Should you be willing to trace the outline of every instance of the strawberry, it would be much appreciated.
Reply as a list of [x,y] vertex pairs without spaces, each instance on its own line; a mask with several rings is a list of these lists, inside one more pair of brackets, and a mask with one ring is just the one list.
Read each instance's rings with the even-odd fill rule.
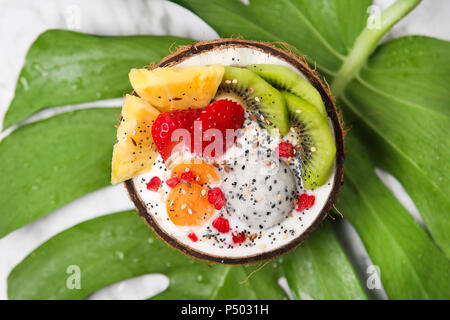
[[198,238],[196,234],[192,232],[188,234],[188,238],[192,240],[193,242],[197,242],[198,240]]
[[225,233],[229,232],[230,228],[228,219],[222,218],[224,217],[219,216],[219,217],[215,219],[212,223],[212,226],[216,229],[221,233]]
[[[204,140],[208,139],[214,141],[204,141],[202,145],[202,152],[203,156],[212,156],[210,157],[220,156],[220,154],[215,155],[215,151],[224,152],[231,146],[227,145],[226,132],[227,129],[236,130],[242,128],[244,121],[244,110],[241,105],[233,101],[226,99],[222,99],[212,103],[202,110],[200,115],[197,120],[201,121],[202,127],[204,133]],[[223,150],[217,150],[213,149],[210,154],[205,155],[204,150],[210,143],[214,143],[216,138],[212,139],[213,135],[209,136],[205,132],[209,129],[217,129],[221,131],[223,139]],[[234,144],[234,140],[230,142]]]
[[168,159],[170,157],[172,150],[180,141],[171,141],[172,133],[177,129],[186,129],[189,133],[193,133],[193,125],[194,121],[200,114],[201,110],[197,109],[192,110],[179,110],[167,112],[159,114],[152,126],[152,136],[156,147],[164,160]]
[[236,231],[232,233],[232,239],[234,243],[239,244],[237,243],[242,243],[244,242],[246,238],[246,234],[244,232],[238,233]]
[[210,189],[207,194],[208,196],[208,201],[215,206],[216,209],[219,210],[222,208],[225,203],[225,198],[223,193],[221,189],[217,187]]
[[[216,141],[211,141],[214,135],[208,137],[208,132],[204,133],[209,129],[218,129],[222,133],[223,139],[223,150],[218,150],[220,153],[225,151],[229,145],[226,145],[226,129],[236,130],[242,128],[244,120],[244,109],[238,104],[230,100],[223,99],[213,102],[204,109],[184,110],[178,110],[159,114],[152,127],[152,136],[156,147],[164,160],[169,158],[173,149],[180,141],[171,141],[173,132],[177,129],[186,129],[191,138],[191,144],[187,146],[193,153],[194,149],[194,121],[199,128],[201,125],[203,135],[201,152],[203,156],[206,146]],[[215,148],[208,156],[215,157]]]
[[315,196],[313,195],[309,195],[305,193],[303,193],[299,196],[298,201],[298,206],[296,210],[300,212],[310,208],[314,205],[315,201]]
[[278,147],[277,146],[279,156],[282,157],[289,158],[294,156],[294,148],[292,144],[288,142],[283,141],[281,142],[280,143]]
[[193,181],[194,179],[194,177],[192,171],[188,170],[190,171],[183,172],[181,175],[181,179],[185,180],[186,181]]
[[156,192],[159,188],[161,184],[161,179],[159,177],[155,176],[150,181],[146,186],[148,190]]
[[178,178],[179,177],[173,177],[171,178],[170,178],[166,180],[166,184],[170,187],[173,188],[180,182]]

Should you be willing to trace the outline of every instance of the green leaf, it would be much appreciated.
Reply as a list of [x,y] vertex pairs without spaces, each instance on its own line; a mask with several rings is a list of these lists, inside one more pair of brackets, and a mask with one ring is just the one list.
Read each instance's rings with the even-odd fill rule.
[[[400,0],[383,13],[381,30],[371,30],[365,28],[366,10],[371,1],[324,1],[281,0],[269,5],[264,1],[253,0],[248,7],[236,1],[229,1],[221,7],[219,1],[179,0],[177,2],[192,10],[218,31],[221,36],[240,34],[249,39],[287,42],[310,56],[310,62],[317,61],[317,66],[333,84],[332,88],[339,96],[347,116],[358,117],[361,129],[351,134],[363,144],[370,147],[365,150],[365,157],[358,159],[360,168],[353,165],[351,160],[346,162],[346,180],[359,180],[350,191],[346,188],[347,197],[344,215],[350,215],[361,236],[367,241],[385,239],[376,243],[380,251],[390,252],[383,256],[375,250],[368,250],[372,260],[384,266],[384,285],[391,298],[411,298],[442,297],[444,293],[448,295],[447,287],[439,286],[438,277],[448,280],[448,274],[441,268],[433,274],[430,282],[424,265],[432,269],[431,260],[447,268],[449,264],[423,230],[419,228],[408,214],[384,187],[374,173],[374,166],[379,166],[391,173],[401,182],[418,207],[433,238],[448,257],[450,252],[449,191],[449,159],[450,148],[448,135],[450,95],[447,86],[450,80],[449,59],[449,42],[420,37],[409,37],[393,41],[383,45],[368,59],[384,32],[421,1],[415,0]],[[366,186],[365,178],[373,178],[373,190],[384,190],[371,205],[397,216],[401,223],[391,226],[386,240],[386,228],[380,227],[377,214],[363,214],[368,208],[367,200],[371,195]],[[389,261],[393,254],[401,254],[410,270],[405,275],[397,261]],[[412,229],[410,243],[402,242],[397,238]],[[361,151],[350,142],[346,146],[349,154]],[[426,257],[419,265],[415,266],[416,258],[421,256]],[[369,222],[379,227],[367,228]],[[218,18],[226,15],[228,19]]]
[[25,64],[20,73],[14,97],[4,119],[3,127],[4,129],[21,121],[38,111],[47,107],[80,103],[110,98],[120,97],[132,90],[128,80],[128,71],[134,67],[144,67],[165,57],[173,45],[183,45],[190,44],[192,40],[169,36],[119,36],[115,37],[97,36],[62,30],[50,30],[41,34],[32,45],[28,52]]
[[[81,299],[106,286],[129,278],[151,273],[163,273],[170,279],[169,287],[153,299],[285,299],[285,295],[277,283],[278,278],[285,272],[289,282],[297,296],[303,298],[307,297],[332,299],[337,297],[352,298],[366,298],[330,227],[327,225],[319,230],[312,238],[307,240],[300,248],[285,256],[283,262],[270,262],[262,268],[258,266],[242,266],[208,265],[185,256],[175,250],[170,248],[156,236],[138,216],[129,211],[105,216],[87,221],[62,232],[39,247],[14,268],[8,279],[8,295],[10,299]],[[81,290],[71,290],[66,287],[66,282],[69,275],[65,272],[70,265],[77,265],[81,272]],[[303,269],[295,268],[295,262],[300,261],[306,266],[323,262],[325,266],[317,266],[314,271],[305,273]],[[320,286],[314,286],[313,282],[320,282]],[[342,294],[341,289],[349,295]],[[297,295],[301,291],[305,295]]]
[[[357,116],[365,129],[358,132],[358,137],[372,147],[366,151],[374,165],[382,168],[394,175],[403,185],[418,208],[428,229],[436,242],[446,254],[450,256],[450,177],[450,139],[447,132],[450,127],[450,93],[447,86],[450,81],[450,42],[423,37],[406,37],[394,40],[381,46],[374,54],[358,76],[345,91],[342,99],[350,115]],[[348,144],[348,151],[354,149],[353,144]],[[353,168],[346,164],[348,169],[353,174]]]
[[[170,275],[170,285],[166,290],[151,298],[155,300],[175,299],[180,300],[202,299],[215,300],[259,300],[275,300],[286,299],[286,296],[277,283],[279,268],[272,262],[259,271],[257,267],[229,266],[215,265],[207,269],[203,266],[200,268],[201,263],[197,262],[194,270],[190,270],[189,276],[187,278],[181,266]],[[186,283],[186,279],[193,279],[202,280],[212,275],[214,282],[209,284],[208,290],[202,295],[197,295],[198,284],[192,280]],[[250,275],[253,270],[254,274]]]
[[[13,299],[81,299],[106,286],[125,279],[149,273],[163,273],[170,279],[169,289],[154,298],[187,299],[281,299],[286,297],[276,281],[278,272],[273,266],[267,266],[260,270],[245,283],[239,284],[247,278],[248,268],[219,265],[209,266],[183,255],[160,241],[141,219],[130,211],[105,216],[84,222],[57,235],[38,248],[13,269],[8,279],[8,298]],[[81,273],[81,290],[71,290],[67,288],[66,282],[69,275],[65,272],[70,265],[78,265]]]
[[352,170],[346,170],[346,180],[336,205],[339,210],[353,225],[358,232],[373,263],[380,268],[382,282],[389,298],[394,299],[447,299],[450,295],[450,263],[446,256],[435,245],[425,232],[382,183],[374,171],[374,164],[369,156],[372,145],[360,138],[367,129],[362,119],[358,118],[352,121],[352,129],[346,138],[347,148],[346,166]]
[[344,62],[331,85],[331,90],[336,97],[340,97],[343,91],[352,79],[353,80],[364,65],[371,54],[373,53],[382,37],[402,18],[417,6],[422,0],[398,0],[377,16],[375,16],[375,25],[369,24],[364,28],[356,40],[349,54],[346,58]]
[[329,222],[324,222],[306,241],[292,253],[282,257],[282,264],[284,273],[295,298],[301,299],[367,299],[366,295],[363,290],[350,263],[342,249],[333,231]]
[[285,42],[296,47],[312,63],[317,65],[318,69],[330,79],[337,73],[354,44],[355,40],[366,25],[367,16],[366,11],[372,0],[280,0],[274,1],[252,0],[248,6],[237,0],[222,1],[218,0],[174,0],[198,15],[218,32],[221,37],[227,37],[240,35],[247,39],[276,42]]
[[62,114],[21,127],[10,134],[0,144],[0,237],[4,236],[10,232],[47,214],[53,210],[85,194],[110,184],[110,165],[112,153],[112,147],[115,141],[115,128],[120,110],[111,108],[92,108]]

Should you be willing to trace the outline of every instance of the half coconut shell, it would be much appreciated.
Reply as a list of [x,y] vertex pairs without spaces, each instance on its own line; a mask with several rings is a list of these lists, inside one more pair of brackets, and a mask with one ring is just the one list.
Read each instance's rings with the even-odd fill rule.
[[324,206],[311,225],[303,232],[291,241],[271,251],[244,257],[227,257],[212,255],[192,249],[171,236],[159,226],[147,209],[136,188],[134,181],[131,179],[124,182],[130,198],[135,205],[140,215],[162,240],[170,246],[195,259],[206,260],[215,263],[239,265],[237,264],[251,264],[260,262],[264,260],[273,259],[297,247],[320,225],[335,202],[343,180],[344,166],[344,133],[341,120],[335,104],[328,87],[320,79],[317,72],[311,69],[301,56],[296,54],[291,49],[283,50],[268,43],[237,39],[218,39],[218,40],[198,42],[189,46],[183,46],[152,67],[169,67],[177,65],[185,60],[201,53],[216,51],[231,48],[248,48],[268,54],[286,62],[303,74],[318,91],[323,99],[328,116],[331,121],[335,139],[336,153],[333,185]]

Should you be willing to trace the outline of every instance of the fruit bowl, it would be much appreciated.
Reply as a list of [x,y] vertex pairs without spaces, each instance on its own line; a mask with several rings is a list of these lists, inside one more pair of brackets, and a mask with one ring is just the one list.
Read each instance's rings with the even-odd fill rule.
[[[130,72],[130,80],[135,91],[125,99],[113,161],[113,183],[123,180],[129,195],[140,215],[163,241],[192,258],[227,264],[250,264],[277,257],[297,247],[319,226],[335,202],[343,179],[344,143],[342,124],[336,106],[328,88],[302,58],[290,50],[281,49],[270,44],[240,39],[220,39],[212,41],[200,42],[179,49],[165,58],[151,70],[135,69]],[[251,145],[243,133],[225,146],[221,155],[204,156],[205,148],[193,153],[194,143],[190,144],[191,155],[186,165],[185,152],[174,152],[162,138],[162,132],[172,125],[174,118],[180,127],[192,129],[192,120],[203,118],[203,126],[214,129],[238,129],[247,134],[254,126],[259,140]],[[248,154],[254,148],[260,153],[272,150],[278,160],[249,163]],[[134,163],[132,170],[115,179],[128,161]],[[193,222],[193,216],[202,211],[202,221]],[[136,117],[145,117],[153,122],[135,122]],[[146,144],[146,137],[152,129],[153,142]],[[236,126],[236,119],[241,117],[239,106],[243,106],[242,121]],[[236,148],[237,156],[230,160],[229,153]],[[123,154],[129,152],[130,148],[136,151],[127,158]],[[262,172],[261,167],[267,166],[266,170],[275,169],[279,171]],[[235,113],[227,118],[224,110]],[[236,186],[246,189],[236,192]],[[119,147],[127,142],[127,149]]]

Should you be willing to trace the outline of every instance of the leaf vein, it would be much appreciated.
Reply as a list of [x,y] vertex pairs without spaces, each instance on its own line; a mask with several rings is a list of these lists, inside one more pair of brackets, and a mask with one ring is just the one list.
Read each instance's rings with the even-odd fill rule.
[[353,112],[357,114],[362,121],[368,126],[389,145],[400,155],[423,175],[428,182],[434,187],[436,192],[440,193],[445,199],[446,197],[443,192],[436,184],[433,180],[428,177],[413,159],[412,159],[399,148],[396,144],[389,140],[386,136],[361,114],[350,100],[343,95],[341,98],[350,108]]

